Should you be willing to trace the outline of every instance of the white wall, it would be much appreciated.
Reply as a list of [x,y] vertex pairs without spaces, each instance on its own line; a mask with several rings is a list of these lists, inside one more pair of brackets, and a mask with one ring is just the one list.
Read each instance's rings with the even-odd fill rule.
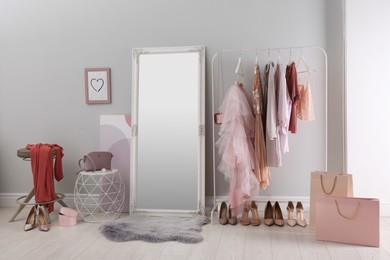
[[344,145],[343,118],[344,80],[343,76],[344,72],[344,51],[343,47],[344,43],[343,32],[344,13],[343,6],[343,1],[337,0],[326,0],[326,11],[327,15],[326,24],[326,46],[328,57],[328,69],[329,73],[328,82],[329,91],[328,96],[328,113],[329,117],[328,134],[329,141],[328,162],[328,171],[338,171],[343,170],[344,164],[343,143]]
[[390,215],[390,169],[388,148],[390,147],[390,105],[389,101],[390,91],[388,75],[388,65],[390,58],[390,18],[389,14],[390,2],[386,0],[365,1],[361,0],[346,0],[346,70],[347,110],[347,162],[348,172],[353,173],[355,196],[376,197],[381,198],[381,204],[386,206],[381,209]]
[[[318,45],[326,48],[328,34],[332,34],[334,28],[326,21],[335,15],[327,13],[327,0],[267,1],[244,1],[184,1],[178,0],[156,1],[99,1],[87,0],[83,1],[35,0],[2,0],[0,8],[0,181],[0,193],[22,193],[30,190],[32,181],[29,164],[16,157],[16,150],[26,144],[39,142],[56,143],[64,147],[64,163],[65,179],[57,184],[57,189],[71,194],[76,177],[74,173],[78,170],[77,161],[83,154],[99,148],[99,115],[129,113],[131,106],[131,48],[136,47],[152,47],[203,44],[207,46],[207,98],[206,102],[207,122],[211,121],[210,61],[213,54],[220,49],[261,48],[309,45]],[[112,75],[112,105],[86,105],[84,99],[84,80],[83,70],[87,67],[110,67]],[[298,172],[285,168],[283,175],[275,175],[268,193],[274,196],[309,196],[309,170]],[[206,195],[212,195],[211,124],[206,125],[207,134],[206,173]],[[217,189],[219,195],[225,195],[228,186],[219,174]],[[316,53],[308,53],[307,59],[316,64],[322,63]],[[329,117],[331,127],[340,128],[340,123]],[[340,154],[340,146],[330,146],[336,154]],[[338,162],[331,168],[341,170]],[[337,115],[341,111],[331,111]],[[328,103],[338,102],[331,99]]]

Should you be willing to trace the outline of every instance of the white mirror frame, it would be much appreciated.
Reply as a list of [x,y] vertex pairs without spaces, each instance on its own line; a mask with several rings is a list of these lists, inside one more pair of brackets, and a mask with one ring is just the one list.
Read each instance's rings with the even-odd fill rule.
[[[132,57],[133,61],[132,66],[132,111],[131,115],[132,127],[132,137],[131,144],[132,148],[130,161],[131,165],[130,178],[130,197],[129,214],[167,215],[181,215],[185,216],[190,215],[205,215],[205,46],[181,46],[179,47],[145,48],[134,48],[132,51]],[[199,53],[199,61],[198,66],[199,70],[199,82],[198,91],[199,95],[198,121],[198,134],[199,138],[198,143],[198,168],[197,199],[198,203],[197,208],[192,210],[150,209],[143,209],[137,208],[136,202],[138,166],[138,126],[139,90],[139,61],[141,55],[162,54],[167,53]]]

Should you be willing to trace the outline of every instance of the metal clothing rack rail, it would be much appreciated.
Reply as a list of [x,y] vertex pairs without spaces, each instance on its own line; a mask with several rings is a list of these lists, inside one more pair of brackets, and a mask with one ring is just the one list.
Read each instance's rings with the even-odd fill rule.
[[[279,54],[281,50],[282,51],[289,50],[291,55],[292,50],[301,50],[301,52],[304,50],[315,49],[319,50],[324,56],[325,73],[325,93],[324,97],[325,107],[325,120],[324,118],[325,126],[325,171],[327,171],[328,157],[327,152],[328,154],[328,57],[326,52],[324,48],[317,46],[297,46],[293,47],[268,48],[256,49],[258,48],[245,49],[235,49],[221,50],[215,53],[212,58],[212,72],[211,76],[212,84],[212,115],[211,117],[214,121],[215,107],[215,90],[214,75],[215,61],[220,59],[222,53],[236,52],[240,54],[244,52],[254,52],[257,54],[261,52],[265,52],[278,51]],[[211,216],[211,222],[213,219],[213,214],[217,206],[216,193],[216,180],[215,157],[215,124],[213,120],[212,127],[213,159],[213,202],[214,204],[210,214]]]

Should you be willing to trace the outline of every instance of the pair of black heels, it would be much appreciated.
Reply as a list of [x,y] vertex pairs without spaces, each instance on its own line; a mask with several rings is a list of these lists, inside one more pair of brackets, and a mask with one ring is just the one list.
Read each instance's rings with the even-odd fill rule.
[[49,214],[47,208],[44,207],[40,205],[34,205],[31,209],[28,215],[24,228],[25,232],[33,229],[37,226],[38,226],[40,231],[42,231],[46,232],[50,230],[50,219]]

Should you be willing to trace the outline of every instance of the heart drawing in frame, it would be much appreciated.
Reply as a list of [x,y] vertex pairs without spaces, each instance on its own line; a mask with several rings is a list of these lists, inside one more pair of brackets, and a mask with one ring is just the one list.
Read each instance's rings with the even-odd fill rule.
[[84,68],[85,88],[85,95],[87,104],[111,104],[111,95],[110,72],[110,68]]
[[90,80],[90,84],[93,89],[97,92],[101,92],[100,91],[104,85],[104,80],[102,78],[98,78],[98,79],[93,78]]

